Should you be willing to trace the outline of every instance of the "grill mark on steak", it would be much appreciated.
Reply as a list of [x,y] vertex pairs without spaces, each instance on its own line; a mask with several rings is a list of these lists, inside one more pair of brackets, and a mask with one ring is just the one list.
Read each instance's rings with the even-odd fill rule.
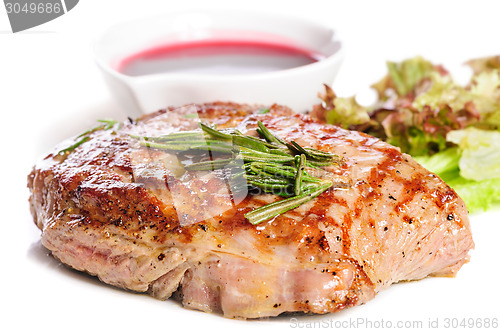
[[[42,243],[60,260],[76,269],[85,271],[110,284],[140,292],[148,292],[162,300],[172,296],[182,299],[184,306],[211,312],[219,312],[228,317],[256,318],[297,311],[317,313],[332,312],[363,303],[394,282],[423,278],[429,275],[455,274],[465,261],[473,244],[465,206],[452,189],[397,149],[368,135],[318,123],[306,115],[296,115],[283,106],[272,105],[268,114],[256,114],[261,107],[228,103],[213,103],[159,111],[125,124],[117,132],[97,131],[90,135],[90,139],[64,158],[51,154],[37,163],[28,178],[31,209],[35,222],[42,231]],[[342,166],[326,168],[328,177],[349,183],[350,188],[329,190],[297,208],[258,225],[251,225],[243,215],[250,210],[279,199],[272,195],[249,195],[239,203],[216,194],[228,184],[214,174],[202,179],[187,173],[185,182],[179,182],[168,166],[167,152],[139,146],[128,134],[155,135],[197,128],[197,119],[184,116],[194,112],[206,122],[217,123],[219,128],[236,127],[244,133],[256,135],[255,128],[258,119],[283,139],[296,141],[301,145],[339,154],[346,160]],[[193,225],[181,226],[180,217],[206,216]],[[172,201],[172,191],[189,204],[194,204],[190,211]]]

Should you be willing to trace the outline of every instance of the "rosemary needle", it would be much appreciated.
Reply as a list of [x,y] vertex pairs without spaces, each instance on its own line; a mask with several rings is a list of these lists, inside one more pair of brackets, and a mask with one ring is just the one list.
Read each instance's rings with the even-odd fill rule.
[[302,178],[306,161],[306,156],[302,153],[298,159],[298,163],[295,181],[294,189],[294,193],[296,196],[300,195],[301,191],[302,183]]
[[[60,155],[65,155],[70,153],[78,147],[89,140],[90,138],[90,134],[96,131],[103,130],[108,130],[114,128],[115,125],[119,122],[114,120],[98,119],[100,120],[96,120],[101,123],[101,124],[86,131],[77,136],[79,140],[75,143],[66,148],[62,149],[57,153]],[[121,125],[120,123],[119,126]]]
[[185,169],[189,171],[200,171],[213,170],[222,168],[226,166],[234,160],[232,159],[216,159],[218,160],[213,160],[195,163],[188,165],[184,166]]
[[75,143],[66,148],[59,151],[58,154],[61,155],[72,151],[90,139],[88,136],[84,136]]
[[253,210],[244,215],[251,224],[255,225],[273,218],[299,206],[316,197],[325,191],[333,185],[332,181],[325,184],[317,187],[313,190],[308,191],[296,196],[285,199],[272,203],[266,205]]

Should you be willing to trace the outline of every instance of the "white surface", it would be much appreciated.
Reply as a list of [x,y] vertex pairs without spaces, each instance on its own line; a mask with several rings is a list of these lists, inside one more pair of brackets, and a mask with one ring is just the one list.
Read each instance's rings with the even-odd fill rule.
[[[26,177],[35,159],[63,138],[79,133],[94,124],[94,119],[110,117],[120,119],[126,118],[111,97],[92,59],[89,46],[92,39],[105,28],[114,23],[174,9],[189,9],[208,2],[212,8],[236,7],[240,1],[154,1],[82,0],[72,11],[56,20],[22,33],[12,35],[4,9],[0,5],[0,94],[2,158],[2,238],[1,298],[4,308],[0,312],[2,331],[35,329],[39,331],[134,331],[152,331],[208,329],[245,331],[282,330],[313,327],[329,328],[343,326],[358,331],[371,324],[375,327],[390,323],[395,328],[398,322],[422,324],[422,331],[437,320],[442,328],[446,318],[500,318],[498,307],[500,292],[498,287],[499,265],[498,261],[500,225],[500,211],[470,216],[476,248],[471,254],[471,262],[465,265],[456,278],[430,278],[417,282],[396,284],[365,305],[325,316],[298,316],[299,324],[288,317],[245,322],[183,309],[173,301],[162,302],[144,295],[129,293],[102,284],[95,279],[62,267],[39,246],[39,232],[32,223],[27,201]],[[459,77],[468,74],[459,65],[469,58],[500,53],[498,38],[500,34],[500,2],[492,1],[306,1],[246,1],[248,8],[277,12],[282,11],[331,24],[339,29],[347,43],[346,59],[334,86],[339,95],[349,95],[359,91],[385,74],[385,60],[398,60],[419,54],[444,65]],[[369,323],[355,326],[363,319]]]

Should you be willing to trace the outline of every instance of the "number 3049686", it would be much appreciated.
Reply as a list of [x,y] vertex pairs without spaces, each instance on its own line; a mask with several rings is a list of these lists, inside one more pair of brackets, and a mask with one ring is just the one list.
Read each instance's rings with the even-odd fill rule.
[[10,3],[6,2],[5,5],[8,14],[14,13],[17,14],[24,13],[28,14],[29,13],[33,14],[38,13],[45,13],[50,14],[54,13],[56,14],[60,13],[63,9],[60,3],[28,3],[21,4],[19,3]]
[[444,328],[487,328],[485,329],[491,328],[495,329],[499,327],[499,323],[498,318],[464,318],[460,319],[454,318],[445,318],[444,321]]

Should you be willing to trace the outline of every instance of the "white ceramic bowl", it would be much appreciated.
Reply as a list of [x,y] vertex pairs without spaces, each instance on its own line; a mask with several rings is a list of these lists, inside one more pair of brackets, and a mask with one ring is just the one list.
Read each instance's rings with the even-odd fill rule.
[[[294,17],[273,14],[242,11],[229,11],[201,10],[188,12],[174,12],[119,24],[106,31],[94,42],[93,49],[96,60],[113,94],[131,116],[136,116],[170,106],[178,106],[194,103],[221,101],[270,105],[276,103],[286,105],[299,112],[311,109],[312,105],[319,102],[318,93],[323,91],[323,84],[332,84],[342,61],[342,45],[335,31],[330,27]],[[127,56],[169,41],[181,41],[200,40],[213,38],[215,31],[225,31],[245,38],[246,31],[253,35],[274,36],[321,54],[326,57],[317,62],[294,68],[262,73],[253,73],[234,75],[220,75],[173,73],[162,73],[139,76],[124,75],[117,70],[117,64]]]

